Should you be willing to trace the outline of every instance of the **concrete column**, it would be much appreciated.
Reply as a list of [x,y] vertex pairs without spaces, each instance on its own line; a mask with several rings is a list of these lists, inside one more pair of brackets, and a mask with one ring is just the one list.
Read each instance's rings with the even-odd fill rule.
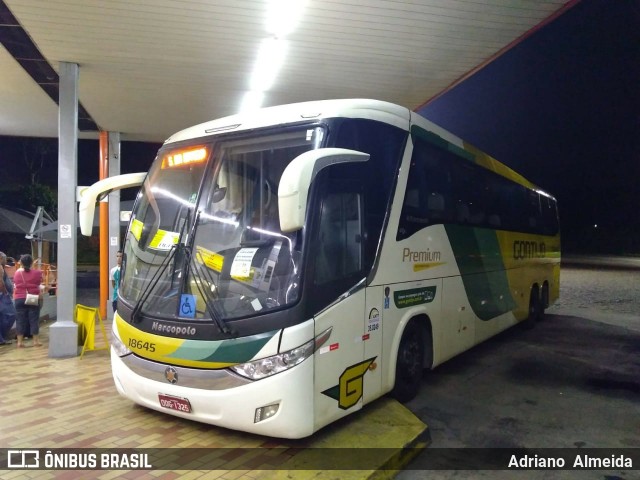
[[[121,249],[120,225],[121,224],[119,216],[120,208],[120,190],[116,190],[108,195],[109,203],[109,272],[116,264],[116,252]],[[109,177],[120,175],[121,171],[120,136],[120,132],[109,132],[108,142],[109,144],[108,150],[109,160]],[[109,280],[109,295],[107,303],[107,318],[113,319],[113,311],[111,305],[111,300],[113,297],[113,288]]]
[[59,72],[59,122],[58,187],[58,240],[57,321],[50,326],[49,357],[60,358],[78,356],[78,326],[73,320],[76,301],[77,237],[77,213],[78,209],[76,201],[77,172],[78,108],[78,87],[79,68],[77,64],[60,61]]

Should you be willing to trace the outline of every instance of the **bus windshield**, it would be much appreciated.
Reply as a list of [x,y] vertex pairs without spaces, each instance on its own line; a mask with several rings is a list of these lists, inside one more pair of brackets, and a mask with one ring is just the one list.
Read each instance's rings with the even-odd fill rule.
[[159,153],[139,194],[124,248],[123,275],[119,297],[134,309],[134,313],[174,319],[224,321],[263,313],[297,302],[302,251],[301,233],[284,233],[280,230],[277,195],[279,182],[285,167],[300,154],[321,146],[323,130],[319,127],[264,132],[260,135],[237,137],[163,148]]

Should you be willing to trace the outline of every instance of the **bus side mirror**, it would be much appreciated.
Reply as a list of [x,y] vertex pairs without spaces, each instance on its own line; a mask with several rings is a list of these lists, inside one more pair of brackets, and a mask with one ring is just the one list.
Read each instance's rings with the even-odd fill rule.
[[338,163],[365,162],[370,158],[369,154],[353,150],[337,148],[325,148],[308,151],[298,156],[286,167],[281,177],[278,189],[278,204],[280,223],[280,227],[283,232],[292,232],[300,229],[305,225],[307,201],[310,186],[318,172],[327,167]]
[[217,203],[221,201],[226,196],[227,188],[225,187],[220,187],[216,185],[212,196],[211,203]]
[[86,236],[90,236],[92,232],[94,214],[96,202],[102,197],[112,191],[131,187],[140,186],[143,182],[148,172],[140,172],[136,173],[124,174],[106,178],[95,183],[81,192],[79,211],[79,224],[82,234]]

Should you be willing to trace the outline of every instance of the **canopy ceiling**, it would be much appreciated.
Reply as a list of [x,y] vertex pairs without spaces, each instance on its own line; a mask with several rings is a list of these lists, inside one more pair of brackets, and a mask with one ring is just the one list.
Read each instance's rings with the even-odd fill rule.
[[[0,106],[0,135],[56,137],[58,131],[57,80],[59,62],[72,62],[80,65],[81,138],[96,138],[95,129],[121,132],[123,140],[160,141],[187,126],[238,112],[248,91],[263,92],[263,106],[318,99],[355,97],[385,100],[415,109],[576,2],[557,0],[435,0],[407,1],[379,0],[296,0],[276,15],[276,20],[285,20],[282,26],[269,26],[268,17],[272,2],[262,0],[31,0],[0,0]],[[286,53],[279,57],[267,59],[259,53],[262,43],[275,37]],[[252,79],[260,61],[276,69]],[[272,86],[265,81],[273,74]]]

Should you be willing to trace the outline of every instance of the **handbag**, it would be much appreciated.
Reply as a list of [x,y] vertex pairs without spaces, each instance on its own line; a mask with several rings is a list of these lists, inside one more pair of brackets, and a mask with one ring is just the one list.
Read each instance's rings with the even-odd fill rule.
[[38,306],[39,304],[39,300],[40,296],[38,295],[30,294],[28,292],[25,301],[25,305],[34,306]]

